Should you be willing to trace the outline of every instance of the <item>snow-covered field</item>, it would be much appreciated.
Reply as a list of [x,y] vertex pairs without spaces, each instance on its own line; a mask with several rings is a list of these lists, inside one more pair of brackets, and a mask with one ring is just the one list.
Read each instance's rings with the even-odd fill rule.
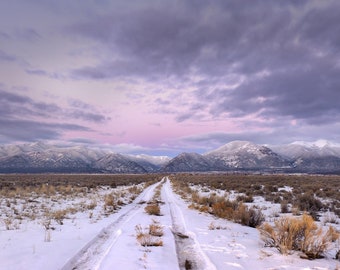
[[[173,190],[170,180],[165,178],[159,182],[144,189],[136,199],[127,192],[132,187],[104,188],[96,189],[96,193],[84,197],[68,198],[57,197],[53,199],[36,197],[29,202],[18,199],[12,209],[21,210],[38,206],[33,204],[39,202],[39,208],[34,219],[23,216],[22,220],[8,229],[4,221],[7,213],[2,212],[2,221],[0,233],[0,269],[122,269],[164,269],[168,270],[183,269],[340,269],[340,262],[332,258],[333,253],[324,259],[312,260],[301,259],[297,253],[282,255],[274,248],[263,247],[257,229],[244,226],[187,208],[189,203],[180,198]],[[41,209],[41,204],[55,212],[60,208],[78,208],[83,205],[84,211],[69,211],[60,223],[52,218],[47,231],[45,219]],[[105,195],[123,193],[121,208],[114,211],[104,204]],[[144,210],[148,203],[157,200],[160,206],[160,215],[150,215]],[[151,224],[157,224],[162,230],[162,236],[149,236]],[[141,246],[141,240],[138,236],[142,231],[148,237],[149,245]],[[266,215],[269,216],[277,211],[277,205],[272,204],[273,208],[268,203]],[[14,204],[3,198],[0,205],[2,210],[6,209],[5,204]],[[265,204],[260,198],[256,198],[254,203]]]

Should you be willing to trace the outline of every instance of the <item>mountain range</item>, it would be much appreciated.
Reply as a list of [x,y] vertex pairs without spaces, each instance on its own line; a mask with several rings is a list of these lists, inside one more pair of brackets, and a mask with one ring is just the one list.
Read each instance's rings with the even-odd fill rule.
[[182,153],[173,158],[165,156],[130,155],[115,153],[109,150],[91,148],[83,146],[57,146],[40,142],[27,144],[9,145],[0,145],[0,173],[135,173],[170,172],[197,172],[230,171],[275,172],[300,173],[340,173],[340,146],[326,141],[318,141],[313,143],[299,142],[284,145],[274,146],[259,145],[246,141],[234,141],[224,145],[219,148],[203,154],[193,153]]

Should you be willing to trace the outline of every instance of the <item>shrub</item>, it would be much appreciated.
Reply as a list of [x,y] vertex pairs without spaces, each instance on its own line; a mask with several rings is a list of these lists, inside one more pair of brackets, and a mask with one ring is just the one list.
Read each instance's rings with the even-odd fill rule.
[[65,209],[63,210],[57,210],[53,212],[50,214],[52,219],[54,219],[59,225],[63,225],[63,221],[66,217],[67,213],[67,210]]
[[319,217],[317,212],[321,210],[324,206],[322,202],[318,199],[314,197],[313,193],[306,193],[299,196],[297,201],[297,205],[301,211],[305,211],[310,213],[309,214],[315,219],[313,220],[318,220]]
[[113,194],[107,194],[106,196],[105,194],[104,201],[104,209],[107,210],[112,211],[116,210],[118,206]]
[[160,225],[158,221],[153,220],[153,223],[149,225],[149,233],[150,235],[160,237],[164,235],[163,228],[164,227]]
[[261,210],[256,209],[253,207],[249,208],[245,205],[241,203],[238,207],[236,211],[234,211],[234,218],[235,222],[239,223],[246,226],[252,227],[256,227],[260,225],[264,222],[265,218]]
[[293,250],[302,251],[310,259],[322,258],[332,242],[339,238],[339,234],[331,227],[325,232],[323,232],[322,228],[319,228],[310,215],[304,214],[301,218],[283,217],[275,222],[274,226],[265,223],[258,228],[260,232],[261,238],[264,242],[266,246],[274,247],[278,249],[281,254],[286,254]]
[[128,188],[128,192],[131,194],[140,194],[142,191],[143,190],[139,187],[135,185],[132,185],[134,186]]
[[144,208],[146,212],[150,215],[153,215],[160,216],[160,207],[158,203],[151,203],[149,204]]
[[232,219],[234,214],[233,203],[230,202],[230,201],[224,200],[226,201],[221,201],[216,203],[212,205],[212,214],[218,217],[228,219]]
[[6,230],[16,230],[20,228],[20,227],[19,223],[15,220],[14,219],[13,217],[7,217],[2,220],[6,228]]
[[255,200],[254,199],[252,195],[238,195],[236,199],[236,200],[240,202],[251,203]]
[[289,213],[289,207],[287,201],[282,201],[281,204],[281,213]]
[[137,240],[140,244],[141,245],[145,247],[152,246],[163,246],[163,242],[161,238],[160,237],[151,235],[149,232],[150,229],[142,229],[144,228],[140,225],[137,225],[135,228],[136,234],[136,238]]
[[86,207],[88,210],[92,210],[96,208],[97,206],[97,201],[96,200],[92,200],[92,202],[90,202],[90,203],[86,205]]

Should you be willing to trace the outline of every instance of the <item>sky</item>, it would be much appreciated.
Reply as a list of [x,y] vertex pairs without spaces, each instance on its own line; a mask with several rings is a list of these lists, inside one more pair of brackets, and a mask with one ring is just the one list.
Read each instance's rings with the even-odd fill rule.
[[141,153],[174,155],[181,152],[206,152],[234,140],[246,140],[261,144],[284,144],[296,141],[312,141],[323,139],[340,144],[340,1],[336,0],[267,0],[197,0],[193,1],[165,0],[1,0],[0,5],[0,144],[27,143],[38,141],[93,146],[106,146],[122,153]]

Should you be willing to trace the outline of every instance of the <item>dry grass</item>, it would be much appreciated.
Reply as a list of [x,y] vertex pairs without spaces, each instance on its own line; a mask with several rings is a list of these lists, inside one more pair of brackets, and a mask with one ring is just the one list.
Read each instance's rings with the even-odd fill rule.
[[68,220],[72,221],[76,218],[76,214],[80,212],[86,213],[91,223],[109,215],[122,206],[133,201],[143,189],[141,182],[148,180],[152,182],[156,180],[155,176],[145,175],[120,176],[88,175],[0,175],[0,229],[13,230],[21,229],[22,225],[35,220],[39,223],[46,219],[50,219],[53,226],[62,226]]
[[219,196],[208,188],[205,188],[205,193],[210,191],[209,195],[205,196],[199,195],[198,192],[191,189],[187,182],[180,181],[176,180],[178,181],[173,181],[173,186],[176,187],[175,191],[180,190],[186,190],[187,194],[184,196],[187,200],[191,202],[189,208],[195,209],[201,212],[209,213],[216,216],[220,218],[228,219],[246,226],[255,227],[259,226],[266,219],[260,210],[253,207],[249,207],[243,203],[243,200],[248,201],[253,201],[253,198],[249,194],[245,196],[238,196],[236,200],[234,201],[229,200],[226,196]]
[[[98,187],[99,186],[109,186],[112,188],[119,186],[134,185],[144,183],[150,185],[158,181],[164,176],[161,174],[117,174],[113,175],[101,174],[103,175],[95,174],[72,174],[68,175],[62,174],[0,174],[0,195],[7,194],[11,191],[15,191],[19,187],[27,190],[34,189],[43,185],[51,187],[54,187],[56,192],[65,193],[72,193],[80,189],[87,190],[83,188],[89,189]],[[53,192],[52,188],[51,188],[50,192]]]
[[[268,201],[276,203],[280,203],[283,201],[291,206],[301,212],[306,211],[316,218],[319,211],[331,211],[335,213],[340,217],[340,176],[326,175],[260,175],[223,173],[209,174],[192,174],[184,173],[170,176],[176,191],[184,198],[190,193],[190,185],[198,185],[213,190],[215,189],[229,191],[233,190],[236,193],[241,193],[246,195],[239,196],[238,200],[245,202],[251,202],[253,197],[258,196],[262,196]],[[328,200],[329,204],[322,203],[323,199]],[[286,190],[285,187],[290,187],[291,190]]]
[[160,216],[161,215],[160,211],[160,207],[158,203],[153,203],[153,202],[149,204],[143,209],[147,212],[145,213],[148,213],[150,215]]
[[139,244],[144,247],[149,247],[154,246],[156,247],[163,246],[163,242],[161,238],[161,237],[150,234],[150,225],[149,228],[144,228],[140,225],[137,225],[135,228],[136,234],[136,238]]
[[339,234],[333,227],[329,227],[325,233],[322,228],[318,226],[310,215],[304,214],[301,218],[287,217],[283,217],[276,221],[274,227],[267,223],[266,223],[258,227],[261,237],[265,244],[265,246],[275,247],[283,254],[288,254],[291,250],[301,251],[310,259],[322,258],[332,243],[339,239]]
[[255,228],[260,225],[265,221],[265,218],[261,211],[262,210],[257,209],[254,207],[250,207],[250,208],[242,203],[240,204],[239,204],[237,209],[234,212],[234,221],[240,224],[251,227]]
[[104,210],[107,212],[112,212],[118,208],[117,201],[113,193],[105,195],[104,200]]
[[154,220],[153,219],[153,223],[149,225],[149,233],[150,235],[160,237],[164,235],[163,227],[158,221]]
[[161,201],[161,189],[164,183],[165,182],[161,182],[155,189],[155,191],[151,201],[148,202],[146,207],[144,208],[145,212],[149,214],[150,215],[160,216],[161,215],[161,211],[160,204],[164,202]]
[[16,230],[20,228],[20,224],[19,221],[14,219],[15,218],[9,217],[5,217],[7,218],[2,219],[2,222],[5,226],[6,230]]
[[50,213],[50,217],[56,221],[59,225],[63,225],[63,220],[66,218],[69,211],[67,209],[63,209],[61,210],[57,210]]
[[97,200],[93,199],[90,203],[86,205],[86,209],[88,210],[92,210],[96,208],[98,204],[97,205]]

